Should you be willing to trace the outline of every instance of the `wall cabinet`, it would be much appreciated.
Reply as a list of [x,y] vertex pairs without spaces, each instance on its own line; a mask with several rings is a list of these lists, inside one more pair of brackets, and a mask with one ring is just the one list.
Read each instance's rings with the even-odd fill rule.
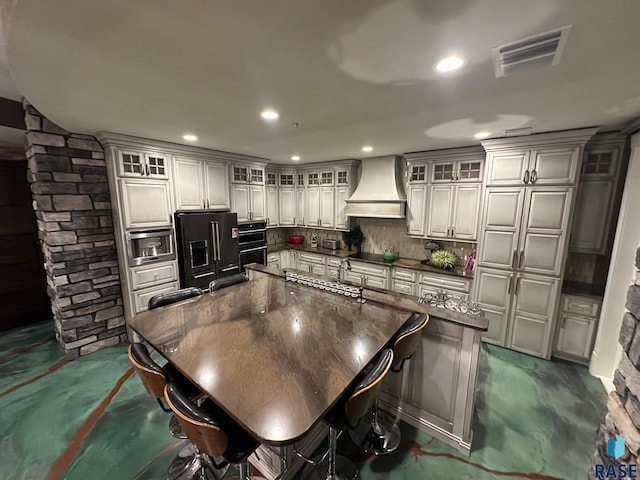
[[446,238],[468,240],[475,240],[476,236],[481,186],[477,185],[434,185],[430,187],[430,196],[428,210],[428,223],[427,236],[435,238]]
[[143,151],[119,149],[117,152],[118,174],[121,177],[129,177],[165,180],[169,178],[168,160],[166,154],[149,151]]
[[431,170],[431,183],[437,183],[468,182],[473,182],[478,183],[482,181],[483,173],[482,169],[485,160],[482,155],[478,159],[474,159],[461,161],[437,161],[432,163]]
[[279,217],[279,193],[277,187],[265,187],[266,207],[266,219],[267,227],[276,227],[280,224]]
[[487,158],[487,179],[486,184],[490,186],[529,185],[572,185],[576,183],[581,149],[578,145],[568,147],[541,147],[530,149],[489,152]]
[[304,217],[306,222],[305,225],[310,226],[314,226],[328,228],[334,228],[334,208],[335,200],[333,187],[316,187],[307,187],[306,203],[305,207],[306,209]]
[[240,184],[233,184],[231,188],[232,198],[232,211],[237,213],[238,222],[247,221],[266,220],[266,204],[265,187],[260,185]]
[[296,189],[292,187],[280,187],[278,191],[278,204],[279,208],[278,223],[279,226],[296,226]]
[[615,229],[611,223],[617,216],[614,211],[619,188],[621,183],[620,174],[622,168],[625,139],[615,134],[604,134],[595,136],[585,149],[572,226],[569,250],[582,253],[590,253],[604,256],[609,250]]
[[161,182],[150,182],[146,179],[125,178],[118,180],[122,197],[123,225],[125,229],[139,229],[172,226],[172,211],[169,184],[165,181]]
[[407,191],[407,231],[408,235],[425,236],[425,223],[426,219],[425,212],[425,208],[427,200],[427,196],[428,186],[425,184],[409,184]]
[[229,195],[228,168],[226,164],[212,162],[184,157],[176,157],[174,163],[174,176],[173,176],[177,210],[210,209],[226,209],[230,207]]

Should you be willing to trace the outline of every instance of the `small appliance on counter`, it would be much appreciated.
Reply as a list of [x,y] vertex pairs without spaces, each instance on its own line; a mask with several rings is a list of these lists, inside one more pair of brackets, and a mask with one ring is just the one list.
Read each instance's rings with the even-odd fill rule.
[[311,236],[310,246],[315,249],[318,245],[318,239],[317,234],[313,233]]
[[322,246],[327,249],[336,250],[340,249],[340,241],[335,239],[324,239],[322,243]]
[[290,243],[293,244],[303,244],[304,242],[304,238],[306,238],[302,235],[291,235],[289,238]]

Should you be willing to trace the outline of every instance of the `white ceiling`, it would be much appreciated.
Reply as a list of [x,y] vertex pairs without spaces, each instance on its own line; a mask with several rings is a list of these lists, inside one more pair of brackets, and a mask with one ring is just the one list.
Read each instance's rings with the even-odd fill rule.
[[[475,144],[473,133],[485,129],[500,137],[504,130],[531,126],[537,132],[598,125],[612,130],[640,115],[640,2],[636,0],[387,0],[173,0],[105,0],[88,2],[84,0],[18,0],[13,6],[10,25],[5,30],[9,70],[18,90],[48,117],[70,131],[82,133],[110,131],[180,143],[185,132],[198,134],[198,146],[264,157],[286,164],[293,153],[302,155],[302,162],[365,157],[360,148],[367,143],[375,147],[370,156]],[[495,78],[490,48],[567,25],[573,25],[559,65]],[[432,68],[439,58],[454,51],[468,58],[467,67],[453,74],[439,75]],[[268,124],[258,116],[266,106],[279,110],[281,119]],[[0,66],[0,96],[6,79]]]

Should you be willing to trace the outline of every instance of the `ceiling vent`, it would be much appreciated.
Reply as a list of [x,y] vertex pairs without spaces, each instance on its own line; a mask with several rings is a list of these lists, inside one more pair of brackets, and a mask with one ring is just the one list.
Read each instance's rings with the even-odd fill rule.
[[505,45],[498,47],[492,48],[495,72],[497,78],[509,75],[518,71],[534,67],[549,66],[553,66],[558,64],[571,27],[571,24],[559,29],[530,37]]

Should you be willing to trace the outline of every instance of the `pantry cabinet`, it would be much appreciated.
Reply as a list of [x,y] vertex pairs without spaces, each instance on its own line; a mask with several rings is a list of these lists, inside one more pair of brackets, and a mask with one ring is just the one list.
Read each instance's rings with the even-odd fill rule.
[[150,182],[146,179],[128,178],[119,179],[119,185],[122,198],[123,228],[128,229],[141,229],[172,226],[172,211],[169,182]]
[[480,230],[474,297],[490,320],[489,330],[483,335],[483,340],[544,358],[550,357],[564,265],[569,241],[568,234],[571,223],[579,163],[584,146],[596,130],[591,128],[544,134],[488,140],[481,142],[487,152],[486,175]]

